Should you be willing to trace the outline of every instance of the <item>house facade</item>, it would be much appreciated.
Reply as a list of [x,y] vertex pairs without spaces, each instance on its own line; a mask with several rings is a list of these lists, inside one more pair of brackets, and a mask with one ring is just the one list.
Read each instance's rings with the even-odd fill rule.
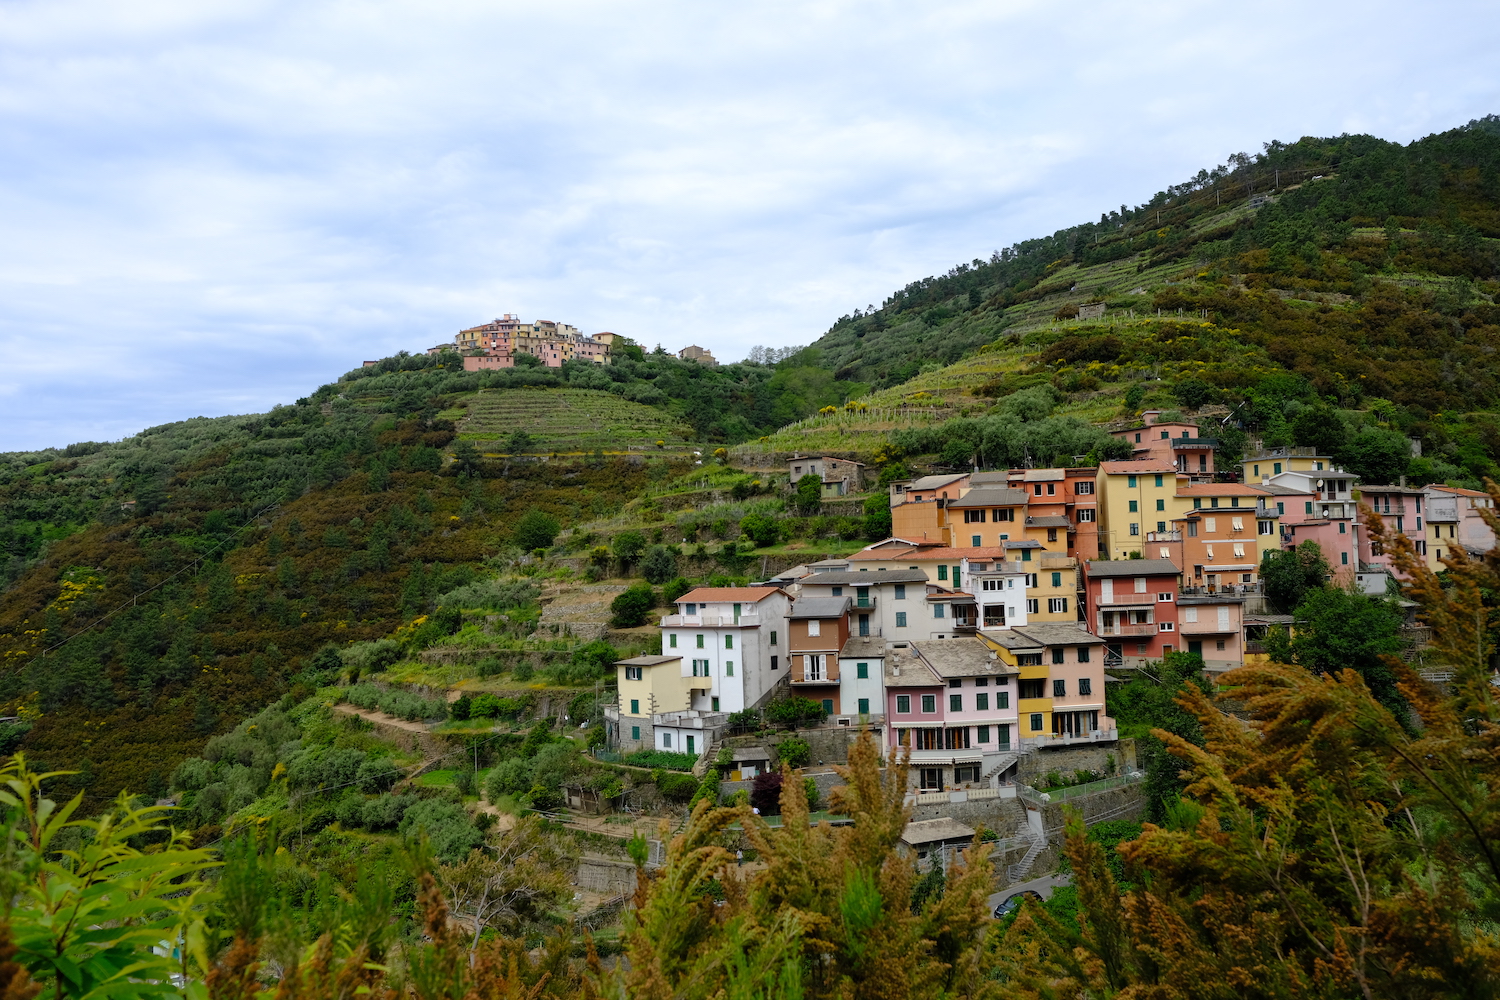
[[1091,631],[1105,641],[1107,665],[1140,665],[1149,660],[1160,660],[1165,653],[1183,648],[1178,633],[1177,597],[1181,578],[1179,568],[1171,560],[1157,559],[1100,561],[1085,561],[1084,572],[1087,607],[1087,622]]
[[1214,474],[1214,451],[1217,446],[1217,440],[1201,437],[1197,423],[1181,421],[1163,421],[1159,419],[1162,411],[1148,410],[1142,412],[1142,423],[1123,430],[1111,432],[1113,436],[1127,441],[1133,445],[1133,460],[1154,462],[1173,465],[1176,470],[1200,482],[1212,481]]
[[1015,629],[982,633],[982,638],[998,655],[1002,661],[1017,671],[1018,746],[1060,746],[1078,742],[1101,742],[1117,738],[1114,721],[1105,714],[1105,641],[1089,632],[1081,623],[1067,624],[1047,623]]
[[787,619],[788,653],[790,660],[790,685],[794,694],[819,702],[830,716],[844,712],[841,685],[840,653],[849,637],[849,613],[854,598],[846,595],[837,597],[800,596],[793,604]]
[[864,571],[815,573],[800,579],[798,599],[851,597],[849,634],[856,636],[882,636],[888,641],[900,641],[926,637],[929,612],[926,600],[928,586],[926,574],[920,570],[877,570]]
[[786,592],[777,587],[698,588],[677,599],[675,612],[660,620],[663,654],[681,657],[690,677],[701,680],[694,686],[690,707],[694,711],[731,713],[757,707],[769,699],[775,686],[784,685],[789,675],[786,663],[787,647],[784,633],[791,602]]

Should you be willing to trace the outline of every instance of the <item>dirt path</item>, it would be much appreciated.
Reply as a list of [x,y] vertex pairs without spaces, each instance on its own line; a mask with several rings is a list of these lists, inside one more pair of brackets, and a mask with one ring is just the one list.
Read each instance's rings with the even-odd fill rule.
[[403,730],[409,732],[421,734],[430,734],[430,727],[422,723],[412,722],[378,711],[362,709],[347,703],[341,703],[333,706],[333,711],[338,713],[358,716],[373,723]]

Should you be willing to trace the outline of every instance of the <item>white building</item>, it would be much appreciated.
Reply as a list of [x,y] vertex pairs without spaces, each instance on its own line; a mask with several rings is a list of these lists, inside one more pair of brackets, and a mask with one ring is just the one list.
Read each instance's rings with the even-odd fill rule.
[[966,557],[960,562],[960,588],[975,598],[978,608],[979,627],[986,629],[1026,626],[1031,605],[1028,596],[1028,584],[1036,579],[1036,573],[1031,571],[1037,564],[1026,565],[1019,562],[987,559],[973,560]]
[[676,600],[677,612],[660,619],[663,655],[682,657],[684,676],[707,684],[688,682],[691,689],[690,709],[697,712],[731,713],[757,707],[770,698],[774,688],[789,676],[787,618],[791,603],[787,594],[778,587],[747,587],[739,588],[697,588]]
[[877,726],[883,721],[885,713],[884,672],[884,660],[887,654],[887,644],[882,637],[849,635],[839,654],[840,704],[843,710],[835,719],[839,724],[856,725],[867,722]]
[[928,586],[926,573],[920,570],[873,570],[816,573],[800,580],[800,597],[853,597],[849,615],[851,636],[877,636],[893,642],[927,637],[929,622],[925,619],[932,614],[926,600]]

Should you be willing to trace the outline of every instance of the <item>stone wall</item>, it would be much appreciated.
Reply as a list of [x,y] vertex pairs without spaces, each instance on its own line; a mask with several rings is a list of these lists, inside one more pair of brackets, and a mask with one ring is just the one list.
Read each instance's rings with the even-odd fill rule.
[[[766,747],[772,750],[783,740],[795,736],[807,741],[811,752],[811,766],[816,767],[847,764],[849,750],[857,740],[860,730],[852,726],[831,726],[775,734],[771,736],[749,735],[726,737],[721,744],[735,748]],[[879,745],[882,735],[881,729],[875,728],[871,732]]]
[[633,862],[624,862],[595,855],[583,855],[579,860],[575,883],[579,888],[606,895],[635,892],[636,872]]
[[1135,739],[1124,739],[1115,744],[1083,744],[1064,748],[1040,750],[1026,755],[1019,760],[1015,778],[1020,784],[1038,785],[1049,772],[1057,771],[1066,777],[1079,770],[1087,770],[1105,774],[1110,773],[1109,758],[1114,757],[1114,775],[1138,769],[1136,743]]

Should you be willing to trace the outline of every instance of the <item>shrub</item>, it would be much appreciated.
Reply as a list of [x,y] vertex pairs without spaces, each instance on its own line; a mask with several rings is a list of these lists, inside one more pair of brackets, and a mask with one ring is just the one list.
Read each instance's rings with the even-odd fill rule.
[[624,763],[639,767],[660,768],[690,771],[697,762],[697,755],[660,750],[639,750],[625,756]]
[[400,778],[403,773],[388,757],[366,759],[359,767],[356,774],[356,780],[361,791],[370,794],[389,791]]
[[415,795],[404,795],[396,796],[387,794],[365,801],[362,809],[361,822],[364,827],[373,831],[395,827],[400,823],[407,810],[419,800]]
[[819,475],[808,474],[799,479],[796,487],[794,503],[804,514],[813,514],[821,508],[822,481]]
[[405,811],[398,828],[402,837],[412,837],[419,831],[426,834],[434,857],[451,864],[461,861],[474,849],[482,844],[484,838],[462,807],[450,801],[439,799],[418,801]]
[[821,703],[804,697],[796,696],[772,701],[765,707],[765,716],[774,723],[790,727],[821,723],[826,717],[826,711]]
[[519,660],[513,669],[513,677],[516,682],[527,682],[533,679],[535,671],[531,662],[527,659]]
[[664,545],[652,545],[641,562],[641,573],[650,584],[664,584],[671,580],[677,570],[677,556],[673,549]]
[[352,644],[341,653],[341,659],[346,666],[363,674],[381,672],[402,659],[400,646],[390,638]]
[[460,697],[450,704],[450,714],[453,719],[461,721],[470,719],[472,712],[473,699],[468,693],[464,693]]
[[527,551],[551,547],[562,526],[555,517],[542,511],[531,509],[517,521],[512,531],[512,541],[521,548]]
[[453,774],[453,785],[460,795],[466,797],[475,794],[476,784],[476,777],[474,772],[466,768],[461,768]]
[[496,578],[477,581],[444,593],[436,599],[437,606],[499,612],[528,605],[534,602],[540,594],[540,588],[528,580],[501,580]]
[[743,534],[749,537],[757,547],[766,547],[776,544],[780,537],[780,525],[779,521],[766,515],[758,513],[751,513],[743,517],[740,522],[740,527]]
[[820,800],[820,793],[815,779],[811,777],[806,777],[803,779],[805,795],[808,803],[809,810],[815,810]]
[[489,693],[484,693],[473,700],[470,710],[471,716],[475,718],[493,718],[500,714],[501,708],[501,699],[496,695]]
[[780,772],[768,772],[757,776],[754,780],[750,796],[750,803],[752,807],[759,810],[760,815],[765,816],[779,815],[780,807],[779,800],[784,778]]
[[533,809],[544,810],[551,810],[559,807],[564,803],[560,789],[540,784],[534,784],[526,795],[527,802]]
[[492,803],[497,802],[502,795],[520,795],[532,786],[532,762],[519,758],[512,758],[503,762],[491,771],[485,780],[485,796]]
[[657,777],[656,784],[662,795],[670,801],[679,802],[686,802],[693,799],[699,788],[700,783],[698,779],[689,774],[668,771],[664,771]]
[[811,749],[807,741],[798,737],[791,737],[781,741],[776,747],[777,755],[781,763],[794,768],[805,767],[810,762],[811,754]]
[[693,589],[692,584],[683,577],[679,576],[673,579],[663,587],[662,596],[664,604],[673,604],[681,597]]
[[623,628],[640,626],[646,623],[652,610],[656,605],[655,593],[649,585],[644,583],[631,586],[615,597],[611,604],[611,623],[614,627]]

